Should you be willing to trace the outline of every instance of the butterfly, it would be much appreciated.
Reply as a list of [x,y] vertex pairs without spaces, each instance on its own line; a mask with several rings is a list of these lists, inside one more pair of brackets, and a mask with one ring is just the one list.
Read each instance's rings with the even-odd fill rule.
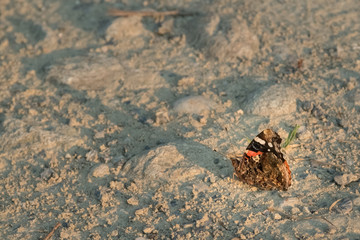
[[234,167],[236,175],[241,181],[264,190],[281,190],[286,191],[291,185],[291,172],[288,164],[281,151],[281,138],[277,133],[270,129],[266,129],[260,133],[251,141],[243,155],[236,155],[230,158]]

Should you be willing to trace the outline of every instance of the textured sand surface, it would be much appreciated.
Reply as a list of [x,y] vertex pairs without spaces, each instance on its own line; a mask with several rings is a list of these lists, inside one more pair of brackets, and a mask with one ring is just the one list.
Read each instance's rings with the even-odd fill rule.
[[[357,0],[273,1],[221,1],[199,0],[176,1],[82,0],[74,1],[0,0],[0,239],[42,239],[60,222],[51,239],[322,239],[360,239],[360,153],[360,4]],[[227,155],[245,151],[248,141],[266,128],[273,128],[284,140],[296,124],[300,126],[297,138],[284,150],[292,172],[293,184],[287,192],[262,191],[242,183],[233,177],[233,168]],[[112,8],[127,10],[179,10],[197,13],[185,16],[145,17],[111,17],[106,12]]]

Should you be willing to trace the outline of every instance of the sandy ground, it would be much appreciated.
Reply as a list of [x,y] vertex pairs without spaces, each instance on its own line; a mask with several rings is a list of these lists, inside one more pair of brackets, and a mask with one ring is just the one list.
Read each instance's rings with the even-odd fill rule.
[[[0,239],[43,239],[60,222],[51,239],[339,239],[360,239],[360,160],[359,156],[360,114],[360,4],[357,0],[275,1],[221,1],[199,0],[173,1],[87,0],[67,1],[23,0],[0,0]],[[269,127],[278,132],[284,140],[296,124],[301,125],[297,137],[285,151],[292,172],[293,184],[287,192],[262,191],[242,183],[233,177],[233,168],[227,155],[244,151],[250,138]],[[128,10],[182,10],[196,14],[185,16],[145,17],[112,17],[107,14],[109,8]]]

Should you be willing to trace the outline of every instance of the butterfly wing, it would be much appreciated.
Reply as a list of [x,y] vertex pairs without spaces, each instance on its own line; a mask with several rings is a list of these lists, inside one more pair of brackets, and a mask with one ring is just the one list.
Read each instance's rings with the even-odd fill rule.
[[289,167],[280,150],[281,139],[278,134],[269,129],[267,129],[257,135],[247,148],[243,156],[237,156],[230,158],[235,169],[235,173],[239,178],[242,181],[250,185],[256,186],[265,190],[287,190],[291,184],[291,172]]

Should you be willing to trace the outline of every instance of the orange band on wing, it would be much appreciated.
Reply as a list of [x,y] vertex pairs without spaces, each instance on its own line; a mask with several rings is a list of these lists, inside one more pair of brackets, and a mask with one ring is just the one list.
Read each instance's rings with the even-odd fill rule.
[[247,156],[252,157],[263,154],[264,153],[260,151],[256,152],[249,150],[247,150],[246,153]]
[[286,160],[285,159],[284,163],[286,167],[289,174],[290,176],[291,172],[290,167],[289,166]]

